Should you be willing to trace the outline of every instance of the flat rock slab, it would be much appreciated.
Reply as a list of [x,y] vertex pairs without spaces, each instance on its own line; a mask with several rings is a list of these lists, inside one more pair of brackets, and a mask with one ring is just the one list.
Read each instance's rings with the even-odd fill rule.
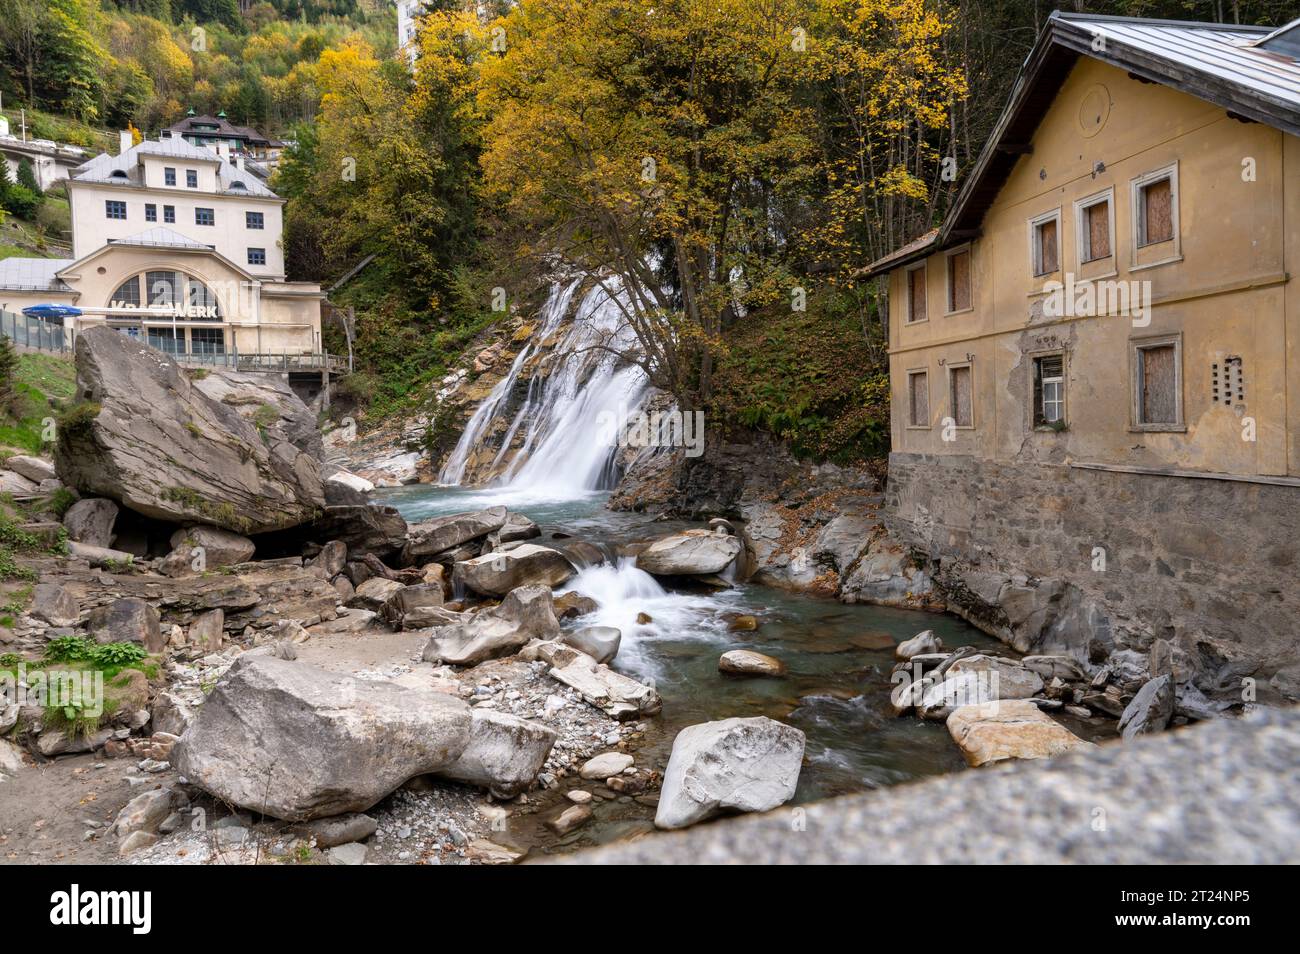
[[958,707],[947,717],[947,728],[969,764],[975,766],[1008,759],[1038,759],[1058,755],[1075,748],[1093,745],[1075,735],[1028,700],[1002,700]]

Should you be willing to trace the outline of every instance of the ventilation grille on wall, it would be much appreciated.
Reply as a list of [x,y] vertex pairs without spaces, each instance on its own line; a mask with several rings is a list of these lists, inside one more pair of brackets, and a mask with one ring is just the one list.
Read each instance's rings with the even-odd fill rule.
[[1222,363],[1212,363],[1212,403],[1228,405],[1244,403],[1244,379],[1242,358],[1238,356],[1227,356]]

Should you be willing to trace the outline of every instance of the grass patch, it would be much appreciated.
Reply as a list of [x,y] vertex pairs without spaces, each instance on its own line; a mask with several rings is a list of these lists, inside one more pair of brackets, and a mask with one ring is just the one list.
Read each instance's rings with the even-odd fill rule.
[[14,402],[8,410],[0,411],[0,443],[39,455],[49,442],[45,439],[51,432],[49,421],[58,420],[58,409],[66,404],[75,394],[75,370],[72,360],[52,355],[33,353],[19,354],[14,379]]

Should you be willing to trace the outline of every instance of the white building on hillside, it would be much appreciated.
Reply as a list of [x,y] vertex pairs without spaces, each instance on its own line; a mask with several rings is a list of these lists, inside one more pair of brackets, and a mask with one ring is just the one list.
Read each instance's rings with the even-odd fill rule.
[[126,133],[118,156],[102,154],[76,168],[68,181],[73,235],[72,259],[8,259],[0,262],[0,308],[14,315],[35,304],[71,305],[84,312],[64,319],[64,328],[72,334],[89,325],[106,323],[165,351],[211,359],[238,355],[241,364],[257,355],[306,356],[321,353],[321,289],[318,284],[286,281],[282,239],[284,202],[243,167],[242,160],[173,137],[132,146]]

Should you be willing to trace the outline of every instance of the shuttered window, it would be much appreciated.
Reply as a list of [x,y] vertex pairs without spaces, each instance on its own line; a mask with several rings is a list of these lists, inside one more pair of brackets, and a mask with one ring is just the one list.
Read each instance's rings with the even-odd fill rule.
[[1088,262],[1106,258],[1111,255],[1110,231],[1110,205],[1108,201],[1102,201],[1086,207],[1083,211],[1084,221],[1083,248],[1083,261]]
[[924,321],[927,317],[926,308],[926,291],[925,282],[926,270],[923,266],[906,272],[908,287],[908,322]]
[[928,374],[924,372],[909,372],[908,376],[909,398],[909,425],[922,427],[929,426],[928,389]]
[[1177,346],[1171,343],[1137,347],[1137,424],[1144,425],[1178,425],[1178,393]]
[[1173,236],[1172,205],[1172,184],[1170,179],[1166,178],[1148,184],[1140,188],[1139,214],[1139,245],[1145,246],[1172,240]]
[[948,273],[948,311],[953,312],[965,310],[971,308],[971,294],[970,253],[968,249],[950,254],[947,259]]
[[967,427],[973,426],[972,396],[972,379],[970,366],[950,368],[950,399],[951,413],[956,426]]
[[1058,238],[1058,223],[1056,219],[1051,219],[1037,224],[1034,229],[1034,259],[1035,275],[1044,275],[1057,271],[1059,267]]

